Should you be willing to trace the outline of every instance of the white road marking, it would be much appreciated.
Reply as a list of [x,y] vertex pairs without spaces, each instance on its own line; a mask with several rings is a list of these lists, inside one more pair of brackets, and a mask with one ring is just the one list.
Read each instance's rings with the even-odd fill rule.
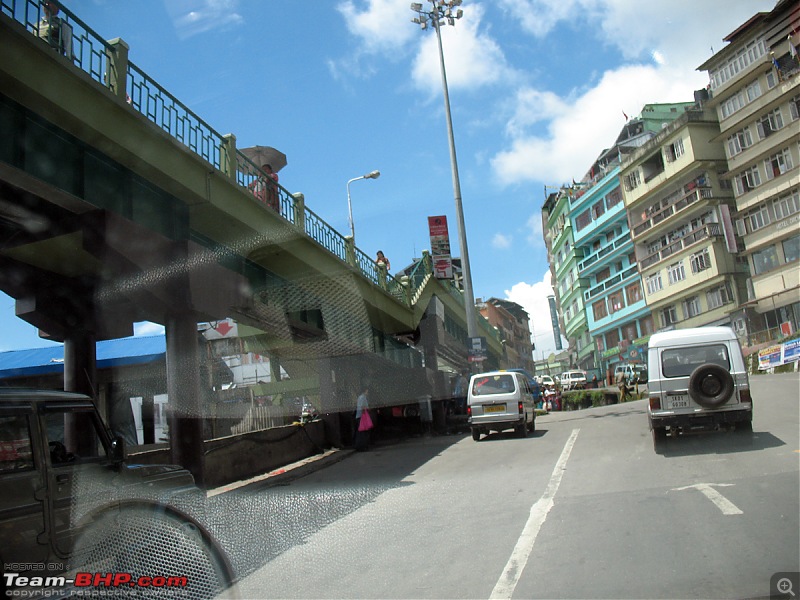
[[743,511],[711,486],[726,487],[734,485],[722,483],[700,483],[673,489],[672,491],[680,491],[690,489],[697,489],[702,493],[718,507],[724,515],[734,515],[743,514]]
[[510,599],[525,567],[541,527],[554,504],[554,497],[559,487],[568,460],[578,434],[580,430],[574,428],[556,464],[543,496],[532,505],[529,517],[506,565],[490,596],[491,599]]

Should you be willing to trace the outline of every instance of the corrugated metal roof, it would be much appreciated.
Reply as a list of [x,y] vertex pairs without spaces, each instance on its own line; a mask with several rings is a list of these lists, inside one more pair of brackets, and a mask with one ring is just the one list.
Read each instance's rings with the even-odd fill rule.
[[[165,335],[138,336],[101,341],[96,344],[97,369],[103,369],[113,367],[144,364],[164,359],[166,348]],[[6,378],[56,373],[63,372],[64,351],[63,344],[51,347],[0,352],[0,379]]]

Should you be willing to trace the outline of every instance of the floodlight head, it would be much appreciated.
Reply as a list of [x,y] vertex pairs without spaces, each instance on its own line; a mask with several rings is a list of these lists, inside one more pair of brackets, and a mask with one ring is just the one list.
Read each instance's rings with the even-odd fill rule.
[[420,3],[411,3],[411,10],[418,12],[420,12],[422,9],[422,4]]
[[380,171],[376,170],[373,171],[365,175],[364,178],[371,179],[377,179],[380,175]]
[[422,30],[426,30],[428,25],[427,21],[421,21],[420,24]]
[[462,18],[463,14],[463,10],[458,8],[455,18],[458,19]]

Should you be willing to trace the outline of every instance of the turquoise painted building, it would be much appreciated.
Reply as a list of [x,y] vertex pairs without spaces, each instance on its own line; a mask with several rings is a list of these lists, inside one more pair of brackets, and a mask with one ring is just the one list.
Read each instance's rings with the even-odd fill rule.
[[645,105],[639,117],[626,122],[613,146],[603,151],[582,180],[568,189],[569,209],[572,239],[577,259],[577,271],[586,284],[582,292],[586,325],[594,351],[595,364],[588,367],[600,373],[612,372],[616,364],[622,362],[641,362],[645,360],[647,340],[654,329],[651,313],[646,303],[619,177],[620,164],[624,157],[643,145],[666,125],[684,113],[693,103]]

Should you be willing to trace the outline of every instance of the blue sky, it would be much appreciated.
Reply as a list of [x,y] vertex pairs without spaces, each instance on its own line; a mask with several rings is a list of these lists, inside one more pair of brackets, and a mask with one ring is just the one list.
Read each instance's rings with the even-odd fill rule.
[[[307,205],[340,232],[348,233],[346,181],[378,168],[381,178],[350,184],[357,246],[372,256],[382,248],[396,272],[429,247],[426,216],[447,215],[454,253],[458,247],[452,179],[435,33],[415,25],[408,0],[135,0],[63,0],[66,6],[104,39],[123,38],[130,47],[130,59],[219,132],[235,134],[238,146],[271,145],[287,153],[288,166],[280,172],[280,183],[291,192],[304,192]],[[582,177],[599,153],[613,143],[627,116],[636,116],[645,103],[692,101],[694,90],[705,87],[709,79],[695,68],[723,47],[722,39],[758,11],[771,11],[774,0],[463,0],[464,18],[442,32],[475,297],[510,298],[530,312],[537,360],[555,348],[546,299],[552,291],[540,218],[545,186],[557,186]],[[47,345],[32,328],[14,316],[14,300],[0,294],[1,350]]]

